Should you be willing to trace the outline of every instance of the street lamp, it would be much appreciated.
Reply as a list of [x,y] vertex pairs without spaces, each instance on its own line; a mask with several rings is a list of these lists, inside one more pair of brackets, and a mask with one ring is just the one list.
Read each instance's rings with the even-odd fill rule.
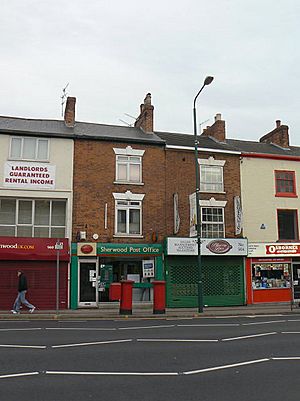
[[208,85],[212,82],[214,78],[210,76],[207,76],[204,81],[203,85],[197,94],[194,99],[193,106],[193,113],[194,135],[194,140],[195,144],[194,149],[195,162],[196,190],[196,219],[197,241],[197,257],[198,279],[198,312],[201,313],[203,312],[203,287],[202,276],[201,253],[201,229],[200,202],[200,179],[198,157],[198,145],[197,130],[196,107],[196,101],[198,97],[206,85]]

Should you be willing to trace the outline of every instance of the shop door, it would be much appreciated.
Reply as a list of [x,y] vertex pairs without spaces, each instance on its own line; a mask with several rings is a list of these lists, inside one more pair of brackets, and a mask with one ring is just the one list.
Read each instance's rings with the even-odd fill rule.
[[98,281],[97,272],[97,260],[90,261],[92,260],[79,260],[79,288],[78,307],[96,307],[98,302],[97,279]]
[[300,264],[298,263],[299,264],[294,264],[292,265],[293,273],[292,277],[293,283],[293,291],[294,301],[296,302],[300,302]]

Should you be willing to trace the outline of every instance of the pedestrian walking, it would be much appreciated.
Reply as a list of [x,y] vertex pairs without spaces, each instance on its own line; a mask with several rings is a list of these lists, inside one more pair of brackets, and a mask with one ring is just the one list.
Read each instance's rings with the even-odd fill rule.
[[17,273],[18,277],[18,294],[16,298],[13,307],[14,308],[10,311],[15,314],[16,314],[20,313],[20,309],[21,305],[22,304],[28,307],[30,313],[33,313],[36,308],[36,307],[27,301],[25,297],[28,288],[27,279],[23,272],[19,269]]

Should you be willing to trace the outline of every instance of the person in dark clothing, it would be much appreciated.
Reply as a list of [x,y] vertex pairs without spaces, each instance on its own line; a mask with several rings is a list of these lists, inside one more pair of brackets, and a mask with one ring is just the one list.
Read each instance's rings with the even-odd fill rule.
[[36,309],[34,305],[30,304],[26,299],[25,296],[28,288],[26,276],[24,274],[20,269],[17,273],[19,279],[18,282],[18,294],[14,303],[13,308],[11,311],[12,313],[16,314],[20,313],[20,308],[22,303],[23,304],[29,308],[29,312],[32,313]]

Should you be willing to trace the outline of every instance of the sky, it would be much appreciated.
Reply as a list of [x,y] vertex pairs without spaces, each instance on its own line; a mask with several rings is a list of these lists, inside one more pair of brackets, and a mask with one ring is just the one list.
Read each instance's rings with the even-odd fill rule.
[[62,119],[61,97],[67,84],[66,94],[76,97],[76,120],[115,125],[132,125],[139,112],[139,107],[148,92],[152,93],[152,103],[154,107],[154,129],[160,131],[193,133],[193,101],[206,76],[214,76],[214,81],[202,91],[197,101],[198,130],[213,124],[215,115],[220,112],[226,123],[227,138],[257,141],[263,135],[275,128],[276,119],[289,126],[290,145],[300,146],[300,104],[299,99],[300,67],[300,0],[292,0],[113,0],[1,0],[0,27],[0,115],[29,118]]

